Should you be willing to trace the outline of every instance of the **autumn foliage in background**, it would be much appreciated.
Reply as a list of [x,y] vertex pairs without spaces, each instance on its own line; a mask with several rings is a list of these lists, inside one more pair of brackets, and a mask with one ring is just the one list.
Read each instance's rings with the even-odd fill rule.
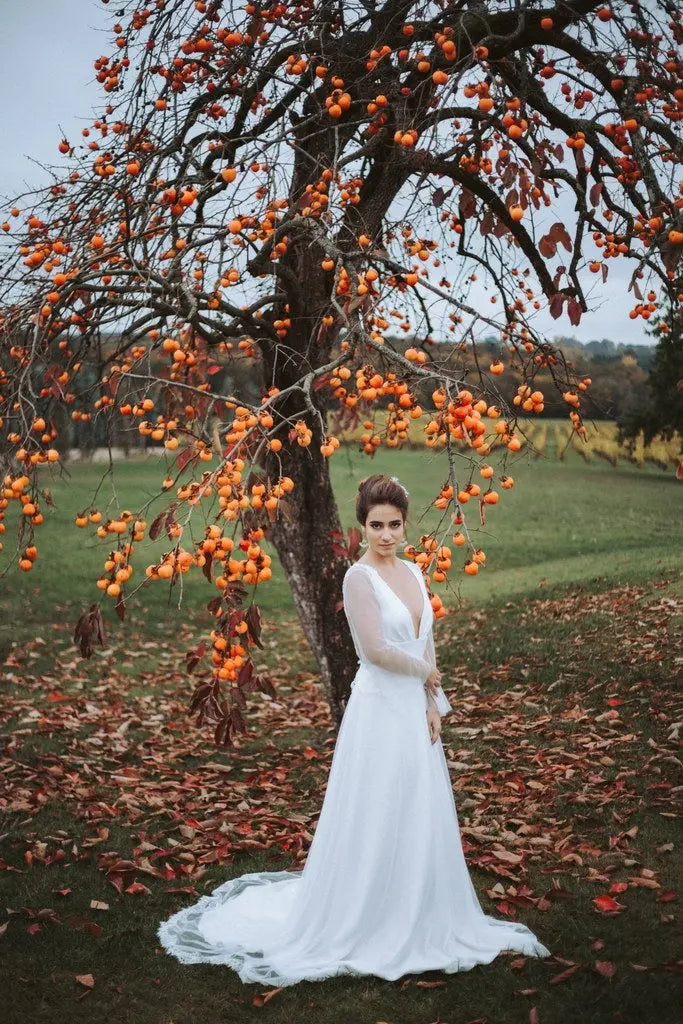
[[[113,601],[121,618],[139,586],[181,587],[185,573],[205,573],[215,625],[208,639],[188,653],[188,667],[199,676],[191,707],[225,745],[244,725],[245,692],[273,687],[254,671],[249,648],[260,643],[261,617],[254,597],[273,572],[265,541],[276,549],[338,723],[354,668],[351,641],[338,610],[341,580],[359,538],[342,534],[327,467],[346,429],[363,424],[362,448],[370,458],[381,444],[400,450],[412,421],[425,417],[425,444],[443,454],[443,484],[432,503],[441,513],[439,526],[408,550],[431,583],[447,583],[456,571],[476,575],[487,561],[467,530],[472,512],[480,523],[514,482],[506,461],[523,446],[519,417],[542,413],[549,391],[559,397],[576,439],[586,436],[582,401],[591,386],[534,327],[534,312],[543,309],[575,326],[589,306],[588,288],[606,281],[615,260],[630,266],[630,318],[658,324],[680,315],[683,200],[677,181],[681,151],[680,13],[673,3],[509,3],[426,2],[259,4],[159,0],[143,10],[126,1],[117,6],[110,53],[94,61],[104,107],[80,138],[58,142],[65,161],[48,188],[18,198],[3,224],[0,372],[0,515],[13,529],[0,569],[41,573],[40,527],[46,513],[45,466],[59,470],[58,424],[124,417],[131,430],[165,446],[171,469],[159,483],[169,503],[150,523],[150,501],[102,512],[102,495],[76,518],[76,527],[95,530],[103,545],[100,598]],[[261,378],[258,398],[216,384],[243,360],[253,360]],[[75,638],[86,656],[103,634],[99,600],[79,620]],[[169,550],[146,565],[144,543],[166,535]],[[404,352],[387,341],[397,329],[414,339]],[[440,359],[438,339],[453,339],[457,358]],[[469,299],[477,279],[487,288],[487,305]],[[494,336],[498,351],[481,359],[481,338]],[[441,597],[431,591],[435,616],[447,613]],[[329,412],[336,413],[339,433],[329,433]],[[416,398],[428,389],[429,411]]]

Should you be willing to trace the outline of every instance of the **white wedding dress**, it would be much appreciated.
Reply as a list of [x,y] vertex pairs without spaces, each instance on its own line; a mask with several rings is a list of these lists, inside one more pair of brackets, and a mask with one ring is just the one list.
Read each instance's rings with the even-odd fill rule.
[[[414,575],[422,592],[423,610],[417,638],[409,609],[373,566],[358,561],[348,569],[343,582],[344,607],[360,662],[338,734],[320,816],[303,871],[254,872],[228,881],[160,925],[158,933],[162,946],[183,963],[226,964],[244,981],[279,987],[341,975],[372,975],[389,980],[434,969],[452,973],[491,962],[503,949],[543,957],[551,954],[524,924],[487,917],[481,908],[464,859],[455,803],[441,739],[431,742],[425,712],[428,699],[423,685],[434,664],[433,612],[422,573],[416,564],[401,560]],[[436,700],[441,715],[452,708],[441,689]]]

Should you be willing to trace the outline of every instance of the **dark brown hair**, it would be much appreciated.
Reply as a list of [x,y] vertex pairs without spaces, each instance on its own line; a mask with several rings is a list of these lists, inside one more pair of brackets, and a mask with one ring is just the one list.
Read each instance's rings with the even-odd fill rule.
[[402,486],[393,479],[385,474],[374,474],[360,481],[356,501],[356,515],[359,523],[364,527],[370,510],[373,506],[381,504],[389,504],[395,506],[401,511],[404,523],[407,517],[408,501],[406,493]]

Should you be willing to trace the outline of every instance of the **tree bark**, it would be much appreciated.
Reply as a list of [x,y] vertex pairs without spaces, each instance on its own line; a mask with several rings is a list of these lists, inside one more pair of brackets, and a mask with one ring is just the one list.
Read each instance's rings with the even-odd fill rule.
[[314,435],[311,445],[294,452],[281,462],[270,456],[266,468],[273,480],[282,473],[296,479],[296,485],[286,500],[268,534],[276,549],[292,592],[294,603],[306,637],[317,662],[336,730],[340,725],[357,665],[357,657],[342,605],[342,580],[350,561],[334,553],[332,532],[341,528],[337,507],[330,481],[328,460],[319,452],[320,439]]

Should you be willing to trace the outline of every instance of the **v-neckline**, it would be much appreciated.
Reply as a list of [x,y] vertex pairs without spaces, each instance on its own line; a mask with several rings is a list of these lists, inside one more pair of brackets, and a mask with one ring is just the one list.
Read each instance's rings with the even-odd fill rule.
[[[376,567],[367,562],[361,562],[360,564],[367,566],[375,572],[381,581],[405,609],[414,629],[414,621],[413,614],[405,603],[394,591]],[[426,608],[426,595],[423,587],[421,587],[422,601],[422,608],[417,635],[413,638],[416,640],[420,639]],[[408,565],[410,571],[415,579],[415,574],[413,573],[409,563],[403,563]]]

